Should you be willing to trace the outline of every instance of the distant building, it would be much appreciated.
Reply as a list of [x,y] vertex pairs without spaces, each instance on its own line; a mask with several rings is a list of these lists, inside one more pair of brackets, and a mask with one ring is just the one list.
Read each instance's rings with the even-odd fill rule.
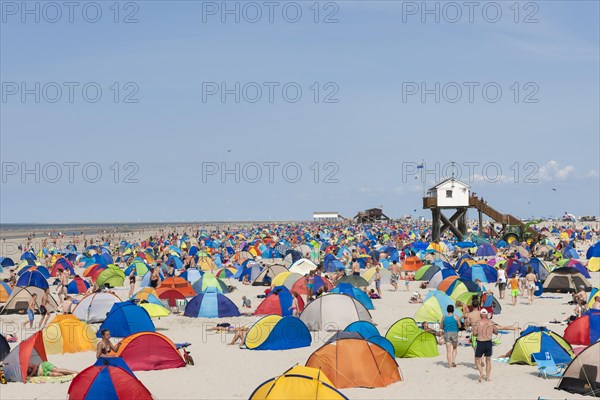
[[374,208],[358,212],[354,219],[358,223],[369,223],[381,221],[388,221],[391,219],[383,213],[381,208]]
[[319,222],[326,221],[338,221],[342,219],[342,216],[337,212],[313,212],[313,221]]
[[460,207],[469,207],[470,186],[452,177],[437,184],[428,190],[427,197],[432,206],[453,208]]

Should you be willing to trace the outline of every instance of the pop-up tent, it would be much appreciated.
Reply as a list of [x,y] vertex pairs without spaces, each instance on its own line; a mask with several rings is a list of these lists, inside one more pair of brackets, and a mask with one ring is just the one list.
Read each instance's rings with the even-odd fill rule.
[[237,316],[241,315],[236,305],[228,298],[224,295],[213,290],[209,290],[192,298],[185,307],[184,315],[188,317],[199,318],[220,318]]
[[37,367],[44,361],[47,361],[46,353],[43,340],[42,332],[38,331],[34,335],[23,341],[7,355],[3,362],[3,371],[8,382],[26,382],[27,378],[27,372],[30,365]]
[[[254,315],[269,315],[274,314],[282,316],[289,316],[293,315],[293,311],[291,307],[293,303],[293,294],[284,286],[279,286],[274,288],[269,294],[258,306],[255,311]],[[301,296],[298,296],[297,299],[299,308],[298,312],[302,312],[304,309],[304,302]]]
[[300,318],[307,326],[311,330],[340,330],[347,326],[351,323],[360,320],[371,321],[371,316],[368,310],[364,307],[360,301],[344,294],[327,294],[319,297],[307,305],[303,312],[301,313]]
[[371,310],[375,308],[369,296],[362,290],[355,287],[348,283],[341,283],[337,285],[337,286],[330,290],[330,293],[344,294],[354,298],[360,301],[366,309]]
[[439,355],[436,337],[432,333],[424,331],[419,327],[414,319],[410,318],[402,318],[392,325],[388,330],[385,337],[393,344],[396,357],[401,358],[434,357]]
[[[36,303],[36,309],[38,309],[45,290],[35,286],[29,286],[27,287],[15,287],[3,308],[0,314],[9,314],[16,313],[25,314],[28,307],[28,303],[34,293],[37,294]],[[58,308],[58,304],[52,295],[48,294],[48,300],[51,311]]]
[[79,320],[76,316],[68,314],[56,315],[52,321],[43,331],[44,344],[47,354],[57,354],[72,353],[95,350],[97,341],[93,328],[86,323]]
[[148,390],[135,376],[131,370],[121,358],[115,357],[102,357],[97,360],[95,364],[83,370],[74,378],[69,387],[67,400],[90,400],[94,399],[113,400],[123,399],[152,400],[152,396]]
[[567,367],[556,389],[566,391],[570,393],[590,396],[595,397],[600,397],[600,369],[599,365],[600,355],[600,342],[596,342],[581,352]]
[[289,270],[285,266],[278,264],[274,264],[265,266],[255,279],[251,282],[253,286],[272,286],[272,280],[279,274],[283,272],[287,272]]
[[4,359],[10,352],[10,346],[7,341],[5,337],[1,334],[0,335],[0,361],[4,360]]
[[[156,332],[139,332],[123,339],[116,356],[122,358],[133,371],[148,370],[158,370],[185,367],[186,364],[176,346],[170,339],[163,335]],[[112,353],[109,355],[116,355]]]
[[82,294],[86,292],[89,288],[90,287],[89,283],[85,281],[85,280],[78,276],[76,276],[67,286],[67,293],[70,294]]
[[81,320],[90,323],[101,322],[105,320],[107,315],[115,304],[122,301],[117,295],[106,292],[99,292],[97,293],[93,293],[86,296],[80,301],[73,311],[73,315],[74,315]]
[[592,287],[584,275],[575,268],[569,267],[561,267],[552,271],[544,282],[543,287],[545,292],[576,292],[580,286],[584,286],[584,290],[589,291],[593,288]]
[[531,326],[524,330],[514,344],[512,350],[509,360],[509,364],[525,364],[534,365],[535,363],[531,356],[534,353],[544,352],[550,354],[556,363],[567,363],[572,360],[574,353],[570,345],[559,335],[554,332],[549,330],[544,327],[535,326]]
[[[454,300],[444,293],[438,290],[434,291],[430,291],[425,298],[422,304],[415,315],[414,319],[418,322],[436,322],[440,323],[444,316],[447,315],[446,311],[448,305],[454,305]],[[455,314],[460,317],[462,315],[459,309],[455,309]]]
[[600,340],[600,310],[591,309],[569,324],[564,333],[563,337],[570,345],[584,345],[588,346]]
[[112,337],[126,337],[139,332],[155,332],[155,327],[150,316],[144,308],[140,307],[131,301],[123,301],[125,302],[115,303],[97,332],[97,337],[101,337],[101,331],[105,329],[109,329]]
[[343,394],[336,390],[332,383],[323,372],[319,369],[302,366],[294,366],[280,376],[270,379],[259,386],[254,391],[250,396],[249,400],[279,400],[283,399],[294,400],[306,400],[310,399],[321,400],[348,400]]
[[363,338],[348,337],[330,341],[313,353],[307,361],[306,366],[321,369],[330,380],[336,388],[367,387],[365,388],[385,387],[402,379],[395,359],[383,348]]
[[305,324],[298,318],[290,316],[284,317],[277,315],[268,315],[257,321],[247,332],[245,341],[245,345],[248,349],[255,350],[284,350],[309,346],[311,342],[311,336],[309,331]]

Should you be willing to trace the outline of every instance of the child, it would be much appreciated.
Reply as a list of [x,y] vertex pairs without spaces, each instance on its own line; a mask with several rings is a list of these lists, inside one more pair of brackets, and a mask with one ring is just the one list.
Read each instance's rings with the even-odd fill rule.
[[410,299],[409,298],[409,303],[414,303],[412,304],[418,303],[422,303],[423,301],[422,297],[419,292],[414,292]]
[[251,308],[251,303],[250,299],[249,299],[245,296],[243,296],[242,299],[243,303],[242,306],[246,308]]
[[377,293],[376,293],[374,289],[370,289],[369,293],[369,297],[372,299],[379,299],[382,297]]
[[517,299],[519,295],[520,289],[519,290],[520,285],[520,281],[516,278],[516,274],[512,274],[510,279],[508,283],[511,289],[512,303],[513,306],[517,304]]
[[404,276],[405,283],[405,287],[406,291],[409,291],[409,276],[408,272],[405,271]]

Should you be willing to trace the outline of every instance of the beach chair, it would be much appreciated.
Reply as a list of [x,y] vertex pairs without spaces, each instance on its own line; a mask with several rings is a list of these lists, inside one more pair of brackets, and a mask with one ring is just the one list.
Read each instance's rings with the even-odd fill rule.
[[537,353],[532,353],[531,357],[536,364],[538,369],[538,377],[543,375],[546,380],[549,377],[562,377],[565,367],[563,364],[559,365],[556,364],[552,356],[549,352],[541,352]]

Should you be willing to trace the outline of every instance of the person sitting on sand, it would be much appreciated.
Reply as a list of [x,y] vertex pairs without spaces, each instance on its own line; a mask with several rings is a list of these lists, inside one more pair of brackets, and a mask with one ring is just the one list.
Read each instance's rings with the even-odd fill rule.
[[369,293],[369,297],[372,299],[380,299],[381,297],[374,289],[370,289]]
[[585,286],[581,285],[579,287],[579,291],[575,294],[573,295],[573,299],[575,303],[576,304],[580,304],[582,300],[583,301],[586,301],[587,299],[587,295],[585,291]]
[[47,361],[43,361],[38,366],[32,365],[34,364],[28,366],[27,375],[29,377],[41,376],[48,377],[54,377],[70,375],[74,375],[79,372],[70,370],[57,368],[56,366],[51,363]]
[[249,285],[251,284],[248,279],[248,276],[246,275],[244,275],[242,282],[243,285]]
[[242,296],[242,307],[247,308],[251,308],[251,301],[246,296]]
[[591,309],[598,310],[600,310],[600,295],[598,295],[594,297],[594,302],[591,307]]
[[244,344],[247,333],[249,329],[249,328],[245,326],[241,326],[243,327],[233,328],[231,331],[235,332],[234,336],[232,340],[228,345],[232,345],[236,344],[239,339],[240,344],[239,347],[241,348],[239,349],[244,348]]
[[61,306],[61,309],[63,314],[72,314],[73,299],[72,296],[66,296],[64,299],[64,301]]
[[436,330],[429,326],[428,322],[424,322],[423,321],[422,326],[423,331],[433,334],[436,338],[437,344],[439,345],[444,344],[443,336],[442,332],[440,332]]
[[410,298],[409,301],[409,303],[413,304],[422,303],[423,301],[423,299],[420,293],[418,292],[414,292]]

